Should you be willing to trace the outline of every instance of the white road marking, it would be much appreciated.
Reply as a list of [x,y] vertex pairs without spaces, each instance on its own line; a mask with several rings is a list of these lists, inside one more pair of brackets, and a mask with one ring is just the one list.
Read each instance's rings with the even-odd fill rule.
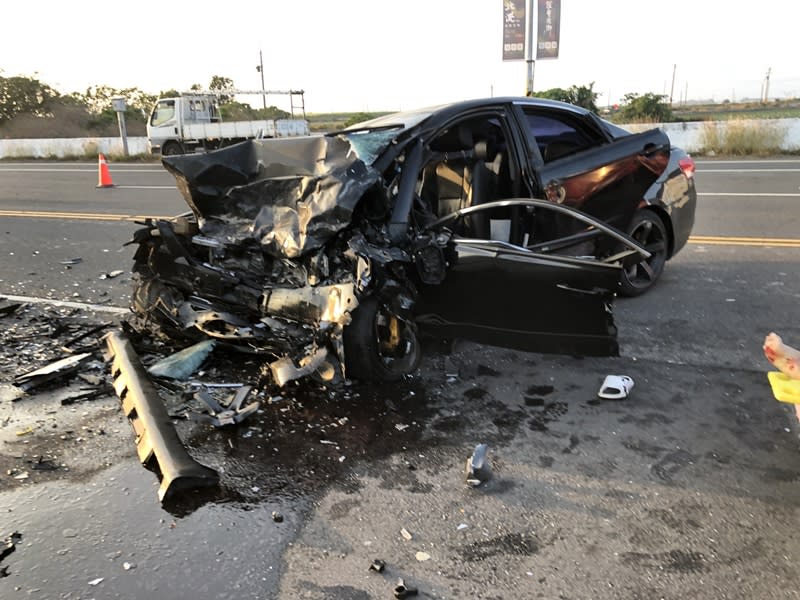
[[712,169],[698,168],[695,174],[706,173],[732,173],[736,174],[745,173],[755,173],[760,172],[764,173],[793,172],[800,172],[800,168],[795,169],[789,168],[763,169]]
[[84,303],[79,302],[63,301],[45,298],[31,297],[0,294],[0,298],[14,302],[22,302],[26,303],[50,305],[60,307],[75,308],[85,310],[91,310],[97,312],[105,312],[115,314],[129,314],[130,310],[124,308]]
[[704,192],[696,194],[699,196],[730,196],[753,197],[800,197],[800,193],[745,193],[723,192],[715,193],[717,192]]

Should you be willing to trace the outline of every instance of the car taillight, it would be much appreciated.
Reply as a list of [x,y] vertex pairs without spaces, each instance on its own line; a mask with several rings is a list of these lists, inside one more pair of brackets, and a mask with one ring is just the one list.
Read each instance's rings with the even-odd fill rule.
[[682,171],[686,177],[690,179],[694,176],[696,167],[695,162],[691,157],[687,156],[679,160],[679,166]]

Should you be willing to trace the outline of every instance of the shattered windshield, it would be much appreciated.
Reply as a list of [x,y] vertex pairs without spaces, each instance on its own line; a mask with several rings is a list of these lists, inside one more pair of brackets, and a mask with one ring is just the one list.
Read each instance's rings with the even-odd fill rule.
[[365,130],[341,133],[340,135],[348,141],[359,159],[370,166],[401,131],[401,125],[396,128],[375,130]]

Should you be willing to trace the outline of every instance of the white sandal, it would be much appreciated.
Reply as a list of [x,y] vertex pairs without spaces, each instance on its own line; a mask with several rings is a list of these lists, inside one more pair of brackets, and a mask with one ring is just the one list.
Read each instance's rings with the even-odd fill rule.
[[632,378],[624,375],[607,375],[598,393],[598,398],[609,399],[623,399],[627,397],[630,391],[634,387],[634,382]]

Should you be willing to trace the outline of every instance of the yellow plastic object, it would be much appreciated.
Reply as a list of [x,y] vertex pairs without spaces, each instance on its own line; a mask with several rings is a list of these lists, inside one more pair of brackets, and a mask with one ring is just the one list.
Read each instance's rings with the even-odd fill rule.
[[778,401],[796,404],[800,404],[800,380],[791,379],[784,374],[778,371],[770,371],[767,374],[774,396]]

